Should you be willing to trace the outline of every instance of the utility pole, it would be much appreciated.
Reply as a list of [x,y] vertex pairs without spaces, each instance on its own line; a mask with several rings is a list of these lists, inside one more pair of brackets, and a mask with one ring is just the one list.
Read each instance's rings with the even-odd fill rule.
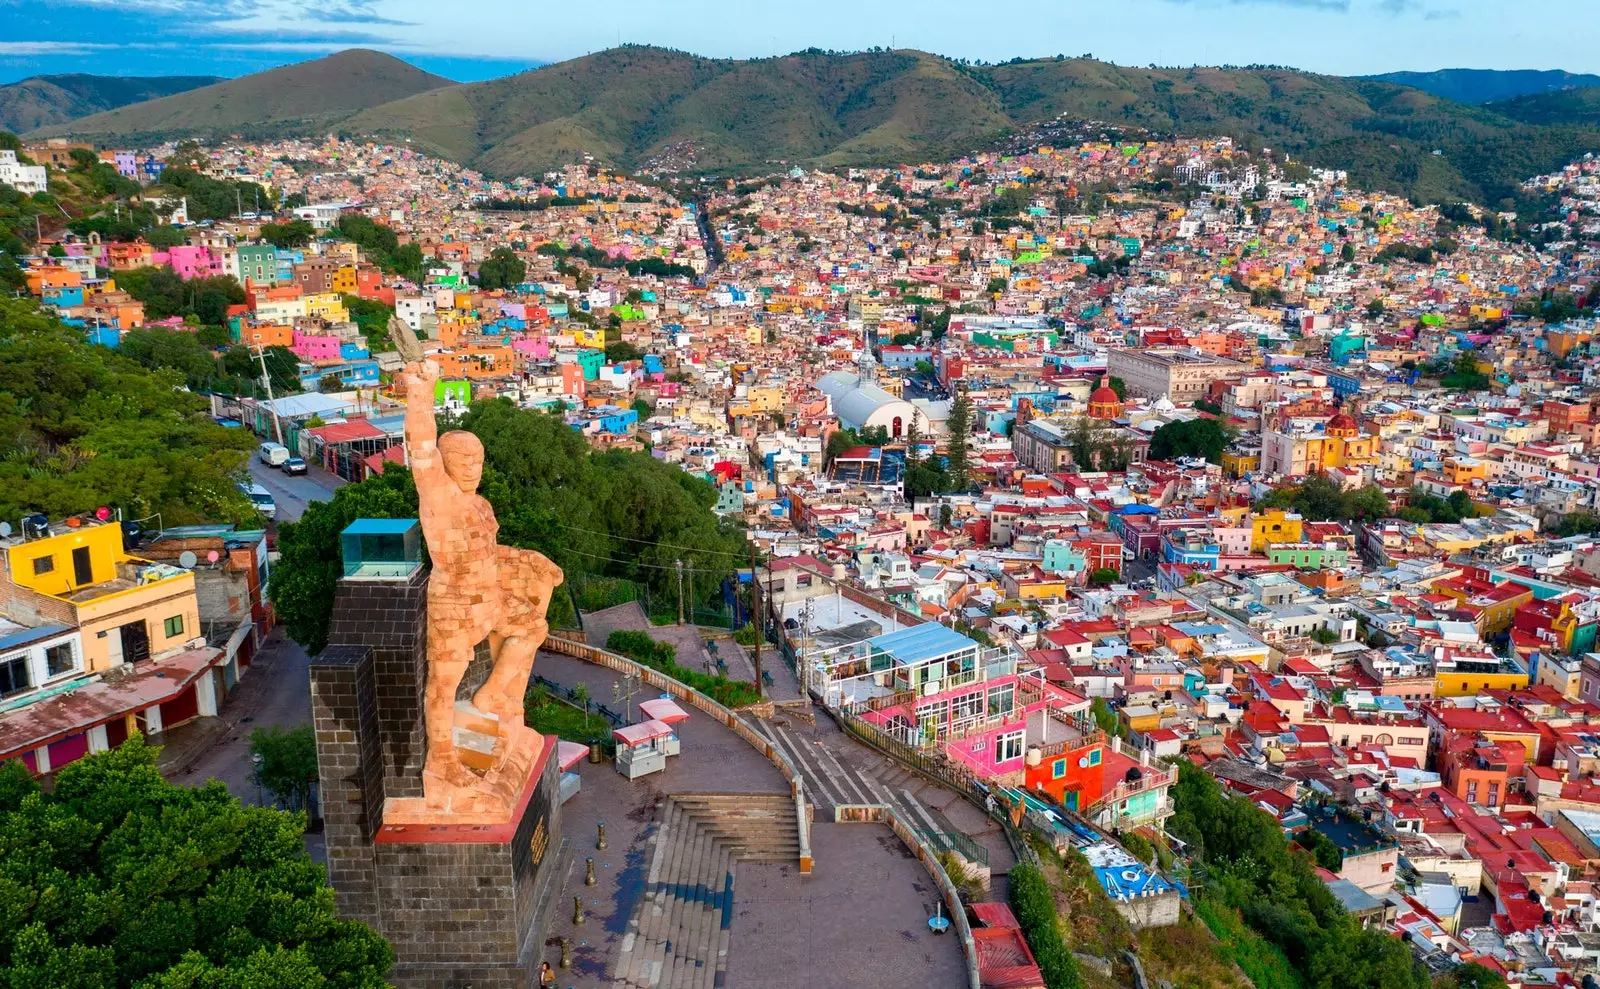
[[755,673],[755,687],[759,696],[764,698],[761,655],[762,641],[764,634],[764,621],[761,613],[760,590],[756,569],[755,545],[752,541],[748,544],[751,574],[753,626],[756,634],[754,647],[753,662]]
[[684,568],[683,561],[680,559],[674,561],[677,575],[678,609],[678,623],[680,626],[684,624],[684,603],[683,590]]
[[283,444],[283,436],[280,419],[276,409],[269,372],[265,363],[265,346],[256,344],[255,351],[261,365],[264,385],[267,392],[269,403],[272,413],[276,441],[281,445]]

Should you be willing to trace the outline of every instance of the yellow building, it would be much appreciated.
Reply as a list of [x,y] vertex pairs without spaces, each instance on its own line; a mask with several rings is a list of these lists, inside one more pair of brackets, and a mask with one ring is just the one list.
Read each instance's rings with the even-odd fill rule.
[[1248,473],[1260,470],[1262,461],[1259,448],[1241,450],[1229,448],[1223,451],[1221,458],[1221,466],[1224,474],[1232,478],[1239,478]]
[[1251,553],[1264,553],[1269,545],[1277,543],[1302,543],[1303,521],[1301,516],[1275,509],[1251,518]]
[[332,277],[331,286],[332,291],[336,293],[354,295],[358,292],[357,269],[353,264],[343,265],[335,271]]
[[124,550],[121,527],[114,522],[99,525],[89,522],[46,537],[18,542],[5,550],[6,580],[0,586],[6,610],[78,627],[82,637],[85,673],[100,673],[119,665],[182,650],[187,643],[202,636],[194,578],[190,571],[133,557]]
[[317,317],[333,322],[349,322],[349,314],[341,296],[336,292],[307,294],[303,299],[306,316]]
[[1529,687],[1529,675],[1524,671],[1475,672],[1456,670],[1441,670],[1435,673],[1435,696],[1442,698],[1474,696],[1485,690],[1520,690]]

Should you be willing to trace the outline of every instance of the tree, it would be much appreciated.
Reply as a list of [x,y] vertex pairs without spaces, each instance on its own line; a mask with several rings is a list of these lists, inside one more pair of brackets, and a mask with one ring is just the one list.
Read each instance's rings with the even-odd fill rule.
[[573,701],[582,707],[584,714],[584,728],[588,729],[590,694],[588,686],[581,682],[572,688],[571,694]]
[[[721,579],[748,557],[744,533],[738,522],[715,515],[717,488],[645,453],[614,450],[597,454],[560,416],[519,408],[505,399],[474,402],[457,426],[478,435],[486,450],[481,492],[497,513],[500,543],[543,552],[577,585],[585,573],[642,584],[661,596],[676,594],[675,560],[694,573],[693,591],[707,602],[719,592]],[[310,504],[299,522],[280,526],[280,561],[272,575],[271,598],[289,634],[313,653],[325,645],[334,587],[341,573],[339,533],[357,518],[416,518],[416,493],[408,470],[390,464],[382,475],[338,489],[331,501]]]
[[1110,376],[1107,380],[1107,384],[1117,396],[1119,401],[1126,401],[1128,389],[1124,380],[1117,376]]
[[345,386],[338,374],[332,373],[322,374],[318,382],[317,391],[324,394],[345,391]]
[[497,247],[491,253],[489,257],[479,264],[478,281],[480,287],[489,291],[512,288],[524,281],[526,274],[526,265],[515,252],[506,247]]
[[[160,512],[166,525],[226,521],[245,523],[254,516],[248,501],[236,490],[232,479],[242,470],[253,440],[241,430],[224,429],[209,418],[206,400],[184,389],[186,373],[142,362],[129,355],[85,343],[81,332],[41,313],[33,302],[0,297],[0,518],[14,518],[37,510],[55,518],[108,506],[122,508],[125,518],[140,519]],[[204,352],[188,334],[179,334],[191,355]]]
[[394,316],[394,308],[378,300],[346,294],[341,296],[341,300],[360,331],[370,351],[375,353],[392,349],[394,345],[388,334],[389,319]]
[[965,492],[969,482],[968,442],[972,427],[972,405],[964,390],[960,390],[950,408],[947,419],[949,435],[946,472],[947,490],[955,492]]
[[648,402],[642,399],[635,399],[631,405],[631,409],[635,412],[641,422],[650,418],[653,414],[653,409]]
[[1116,583],[1121,578],[1118,569],[1106,567],[1107,568],[1098,568],[1091,572],[1088,579],[1090,585],[1096,587],[1105,587]]
[[310,501],[300,521],[282,523],[279,528],[280,562],[271,571],[269,588],[274,607],[288,634],[314,655],[326,645],[336,583],[343,574],[339,536],[356,519],[417,518],[418,502],[412,475],[402,466],[389,464],[381,475],[339,489],[329,502]]
[[252,758],[260,756],[260,767],[255,774],[257,783],[273,796],[285,810],[304,811],[309,808],[311,787],[319,775],[314,733],[309,723],[291,729],[285,729],[280,726],[254,728],[249,739]]
[[1356,255],[1356,251],[1352,243],[1346,242],[1341,248],[1340,252],[1341,260],[1346,263],[1354,262]]
[[1156,460],[1168,460],[1178,457],[1197,457],[1213,463],[1220,463],[1221,454],[1232,438],[1227,430],[1218,420],[1209,418],[1198,418],[1193,420],[1169,422],[1156,429],[1151,437],[1149,456]]
[[306,220],[296,219],[282,224],[263,224],[260,229],[261,238],[277,247],[289,249],[306,247],[316,237],[316,231],[312,224]]
[[1433,984],[1433,989],[1506,989],[1507,984],[1504,978],[1492,969],[1477,963],[1470,962],[1458,966],[1438,977]]
[[605,355],[607,363],[614,364],[641,360],[645,354],[633,344],[625,341],[606,344]]
[[136,735],[116,749],[86,757],[59,770],[52,792],[44,792],[18,761],[0,768],[0,831],[9,836],[4,851],[8,912],[0,936],[8,986],[143,987],[150,989],[242,989],[290,985],[328,989],[383,989],[394,955],[381,936],[361,923],[337,918],[323,868],[309,860],[303,842],[304,818],[272,809],[242,806],[217,780],[190,790],[164,780],[156,766],[157,751]]

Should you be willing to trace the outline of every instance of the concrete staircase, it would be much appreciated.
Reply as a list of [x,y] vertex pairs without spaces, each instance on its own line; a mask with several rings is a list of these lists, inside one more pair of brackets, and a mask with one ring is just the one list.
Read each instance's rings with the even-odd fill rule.
[[786,794],[680,794],[670,798],[701,826],[729,845],[741,860],[797,863],[799,854],[799,838],[794,797]]
[[611,984],[622,989],[716,989],[722,985],[729,945],[736,866],[738,859],[795,862],[798,856],[798,836],[793,797],[786,795],[687,794],[668,797],[658,806],[659,822],[649,841],[653,846],[644,896],[629,922]]

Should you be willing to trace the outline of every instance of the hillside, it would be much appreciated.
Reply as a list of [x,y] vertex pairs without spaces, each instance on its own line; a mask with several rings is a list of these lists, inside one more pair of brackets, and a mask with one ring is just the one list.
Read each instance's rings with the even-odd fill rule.
[[411,137],[433,151],[500,175],[536,173],[586,154],[632,168],[673,144],[693,142],[698,168],[708,171],[760,168],[775,160],[821,165],[922,160],[980,147],[999,133],[1061,116],[1186,135],[1228,135],[1249,145],[1284,150],[1313,163],[1349,169],[1357,181],[1427,199],[1497,201],[1516,195],[1519,182],[1600,145],[1600,131],[1584,126],[1524,125],[1491,108],[1464,105],[1393,83],[1309,74],[1290,70],[1133,69],[1087,59],[1047,59],[974,67],[912,50],[838,55],[813,52],[753,61],[716,60],[652,48],[630,47],[610,50],[498,80],[430,92],[359,113],[341,125],[349,132]]
[[1600,82],[1595,87],[1563,90],[1525,96],[1493,104],[1492,109],[1511,118],[1528,124],[1543,125],[1569,125],[1600,126]]
[[319,128],[363,109],[454,84],[451,80],[424,72],[399,59],[376,51],[352,49],[310,61],[291,65],[96,114],[78,120],[36,130],[32,136],[74,135],[109,140],[184,135],[285,133]]
[[1401,71],[1366,77],[1371,79],[1413,87],[1456,102],[1475,104],[1495,102],[1567,88],[1600,86],[1600,76],[1575,74],[1560,70],[1491,70],[1455,68],[1426,72]]
[[1357,182],[1427,200],[1471,200],[1493,204],[1520,196],[1519,183],[1600,147],[1600,123],[1582,90],[1561,90],[1490,105],[1470,105],[1390,82],[1318,75],[1285,69],[1137,69],[1086,59],[1044,59],[975,67],[918,51],[809,52],[747,61],[707,58],[655,48],[629,45],[478,84],[456,85],[377,52],[356,50],[114,110],[38,131],[119,140],[188,134],[264,137],[321,130],[415,140],[422,148],[500,176],[535,174],[589,156],[623,167],[642,167],[671,147],[676,162],[692,151],[692,169],[704,172],[768,171],[777,162],[822,166],[901,163],[936,159],[988,146],[1008,132],[1061,117],[1186,136],[1229,136],[1249,147],[1282,150],[1313,164],[1348,169]]
[[969,148],[1014,126],[992,92],[948,61],[912,51],[840,55],[806,54],[750,61],[717,60],[642,46],[609,50],[497,80],[426,94],[358,114],[343,125],[348,131],[409,135],[438,152],[495,173],[534,172],[570,161],[579,151],[620,163],[639,163],[669,144],[693,141],[700,168],[711,170],[757,165],[776,160],[832,163],[900,160]]
[[210,85],[223,81],[217,76],[124,77],[81,74],[36,76],[0,87],[0,129],[17,133],[66,122],[131,104],[156,99]]

